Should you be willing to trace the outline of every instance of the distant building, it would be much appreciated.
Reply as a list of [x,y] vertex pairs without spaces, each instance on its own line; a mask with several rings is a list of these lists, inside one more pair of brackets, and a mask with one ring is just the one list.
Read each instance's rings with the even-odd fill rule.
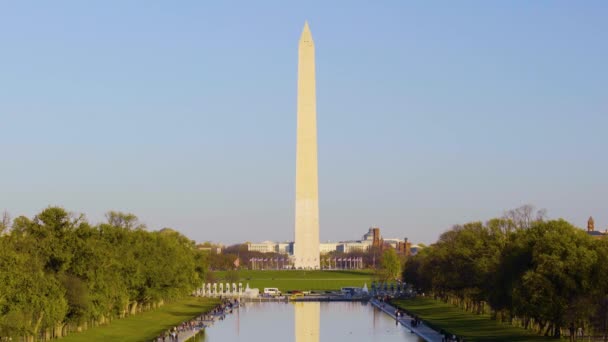
[[331,252],[335,252],[336,251],[339,244],[340,243],[331,242],[327,242],[325,243],[320,243],[319,249],[321,254],[327,254]]
[[285,254],[289,254],[289,255],[293,254],[293,243],[291,242],[283,242],[281,243],[277,243],[275,246],[275,251],[276,253]]
[[[362,240],[355,240],[335,242],[323,242],[319,243],[319,250],[321,254],[326,254],[334,252],[342,253],[361,252],[365,252],[373,247],[382,249],[385,248],[393,248],[402,254],[411,255],[418,250],[413,250],[412,245],[407,238],[403,239],[393,238],[382,238],[380,232],[380,228],[376,226],[369,227],[368,232],[363,235]],[[282,254],[293,255],[294,251],[294,242],[282,242],[264,241],[260,243],[247,243],[248,251],[254,251],[264,253],[278,253]]]
[[587,234],[595,238],[601,238],[607,236],[608,236],[608,231],[600,232],[602,231],[596,231],[595,229],[595,225],[594,218],[590,217],[587,223]]
[[416,244],[415,245],[411,245],[410,250],[410,252],[412,256],[418,254],[419,251],[425,247]]
[[399,244],[403,242],[403,239],[393,238],[388,238],[386,239],[382,239],[384,247],[385,246],[389,246],[395,249],[398,249]]
[[263,241],[265,242],[257,243],[250,243],[246,246],[248,246],[248,251],[252,251],[264,253],[268,253],[275,252],[275,247],[276,243],[271,241]]
[[291,255],[293,252],[293,242],[282,242],[278,243],[271,241],[264,241],[260,243],[251,243],[247,244],[248,251],[252,251],[264,253],[274,253],[287,254]]
[[383,244],[384,243],[382,238],[380,234],[380,228],[378,227],[373,227],[369,229],[371,229],[373,234],[372,235],[373,239],[372,240],[372,247],[381,247]]
[[338,252],[345,253],[349,253],[358,251],[363,252],[367,251],[370,247],[371,246],[371,242],[364,240],[362,241],[352,241],[342,242],[337,245],[336,251]]
[[370,241],[371,246],[374,247],[380,247],[383,243],[383,241],[380,234],[380,228],[376,226],[372,226],[371,228],[370,226],[368,233],[364,234],[363,237],[363,241]]
[[201,251],[206,251],[211,253],[220,254],[221,254],[222,250],[222,248],[217,246],[197,246],[197,249]]
[[411,244],[406,237],[404,240],[397,243],[397,247],[396,248],[397,252],[403,255],[408,256],[412,255],[411,250]]
[[590,232],[594,231],[594,221],[592,217],[591,216],[588,220],[587,225],[587,231]]

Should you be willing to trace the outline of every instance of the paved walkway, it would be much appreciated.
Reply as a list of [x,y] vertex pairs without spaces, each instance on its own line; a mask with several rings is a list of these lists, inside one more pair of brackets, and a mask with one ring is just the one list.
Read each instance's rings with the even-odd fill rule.
[[[189,340],[189,339],[193,337],[202,330],[205,328],[195,328],[191,330],[189,329],[184,331],[180,331],[178,335],[178,339],[174,340],[169,336],[166,337],[166,342],[185,342]],[[233,311],[225,311],[220,313],[210,313],[206,314],[207,318],[208,319],[204,320],[206,326],[213,325],[217,321],[223,319],[227,315],[231,314]],[[156,342],[162,342],[162,339],[159,338],[153,341]],[[238,310],[238,306],[236,306],[231,310]]]
[[[442,337],[440,333],[427,326],[422,322],[416,327],[412,327],[411,324],[412,317],[403,312],[403,316],[399,320],[400,323],[414,333],[428,342],[442,342]],[[395,314],[396,308],[387,303],[373,299],[369,302],[387,314],[391,317],[395,319]]]
[[[213,321],[207,320],[206,323],[207,326],[212,325],[217,321],[222,320],[226,317],[225,316],[230,314],[233,312],[232,310],[238,310],[238,306],[232,309],[231,311],[227,312],[225,311],[221,313],[212,314],[208,314],[209,318]],[[181,332],[180,333],[176,342],[185,342],[196,335],[199,331],[203,330],[205,329],[196,328],[193,330],[189,330]]]
[[186,332],[181,332],[178,337],[178,341],[176,342],[184,342],[195,336],[201,329],[194,329],[196,330],[184,331]]

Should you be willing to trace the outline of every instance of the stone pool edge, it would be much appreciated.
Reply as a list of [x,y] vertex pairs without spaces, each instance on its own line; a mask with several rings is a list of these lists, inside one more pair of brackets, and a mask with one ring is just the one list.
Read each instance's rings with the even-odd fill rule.
[[[428,342],[442,342],[442,336],[435,330],[425,325],[420,328],[425,328],[425,332],[419,331],[424,329],[416,328],[412,327],[409,321],[413,318],[405,313],[404,315],[399,321],[402,325],[421,338]],[[396,308],[389,304],[385,302],[381,302],[376,299],[371,299],[370,302],[371,304],[394,319],[396,319],[394,312],[395,312]]]

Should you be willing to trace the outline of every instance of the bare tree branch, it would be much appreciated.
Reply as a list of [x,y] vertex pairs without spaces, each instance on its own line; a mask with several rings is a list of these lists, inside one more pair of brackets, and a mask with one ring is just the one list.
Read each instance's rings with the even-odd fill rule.
[[516,228],[517,229],[527,229],[531,227],[534,222],[542,221],[547,217],[547,213],[546,209],[541,209],[537,211],[533,205],[527,204],[518,208],[507,211],[504,215],[504,218],[512,221]]
[[0,234],[1,234],[8,231],[10,228],[11,223],[11,219],[9,213],[5,210],[2,215],[2,219],[0,223]]

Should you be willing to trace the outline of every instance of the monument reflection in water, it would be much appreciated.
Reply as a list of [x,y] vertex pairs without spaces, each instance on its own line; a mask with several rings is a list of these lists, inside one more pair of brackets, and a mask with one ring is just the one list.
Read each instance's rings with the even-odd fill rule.
[[418,342],[423,341],[402,325],[396,325],[394,320],[369,304],[357,302],[313,302],[275,303],[248,303],[224,319],[207,328],[204,334],[197,341],[215,342],[238,341],[291,341],[302,342],[335,341],[362,342],[374,341],[391,342],[402,341]]
[[297,302],[293,303],[295,314],[295,342],[316,342],[320,341],[320,323],[321,311],[320,302]]

